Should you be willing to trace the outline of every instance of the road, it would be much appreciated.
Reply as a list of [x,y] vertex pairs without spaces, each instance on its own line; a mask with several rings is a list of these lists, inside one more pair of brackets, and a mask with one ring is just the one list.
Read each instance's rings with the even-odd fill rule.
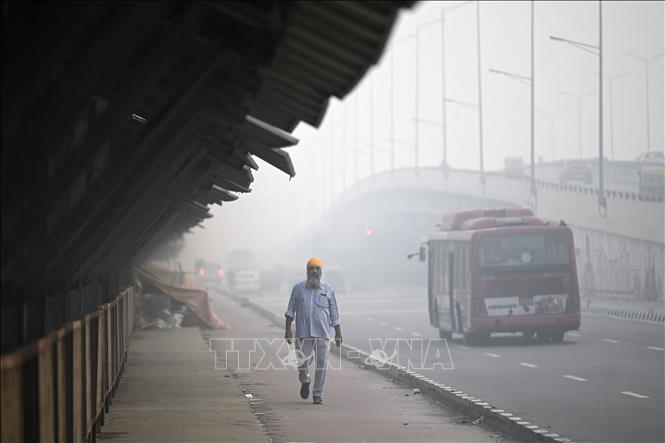
[[[611,319],[584,315],[580,332],[569,332],[561,344],[526,343],[519,335],[506,334],[492,337],[489,343],[472,347],[464,346],[461,339],[453,339],[448,345],[454,369],[420,370],[424,375],[487,401],[495,406],[575,441],[665,442],[663,422],[665,397],[664,365],[665,349],[664,326],[628,320]],[[355,293],[338,295],[345,342],[370,352],[369,338],[438,338],[437,331],[428,324],[425,290],[406,289]],[[286,291],[282,294],[264,294],[251,298],[282,316],[290,293]]]

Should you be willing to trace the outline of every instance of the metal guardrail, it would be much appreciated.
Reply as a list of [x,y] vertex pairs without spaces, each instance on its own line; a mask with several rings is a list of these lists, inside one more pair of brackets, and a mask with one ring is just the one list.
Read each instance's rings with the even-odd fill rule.
[[0,358],[1,382],[1,416],[0,441],[7,442],[37,441],[46,442],[94,442],[103,422],[104,416],[108,411],[126,363],[128,339],[134,325],[134,288],[127,288],[113,302],[100,306],[98,310],[66,325],[47,335],[19,349]]
[[610,306],[595,306],[591,305],[589,306],[583,306],[581,310],[583,313],[611,317],[660,323],[665,323],[665,313],[653,311],[643,311],[632,309],[622,308],[618,308]]

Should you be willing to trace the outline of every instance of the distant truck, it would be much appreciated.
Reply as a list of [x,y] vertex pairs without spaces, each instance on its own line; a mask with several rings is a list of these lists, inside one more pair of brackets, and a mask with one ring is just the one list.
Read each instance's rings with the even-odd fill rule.
[[639,176],[639,194],[652,194],[663,196],[665,193],[665,182],[664,178],[665,174],[665,166],[657,164],[649,164],[641,167],[638,172]]
[[225,282],[225,272],[224,268],[221,264],[202,259],[197,259],[195,262],[196,282],[196,286],[203,288],[207,288],[222,289]]
[[259,292],[261,289],[261,281],[258,263],[254,255],[250,249],[233,250],[229,255],[227,263],[228,286],[231,292],[237,293],[246,292]]
[[517,156],[511,156],[504,159],[505,170],[505,174],[511,176],[524,176],[524,163],[522,158]]

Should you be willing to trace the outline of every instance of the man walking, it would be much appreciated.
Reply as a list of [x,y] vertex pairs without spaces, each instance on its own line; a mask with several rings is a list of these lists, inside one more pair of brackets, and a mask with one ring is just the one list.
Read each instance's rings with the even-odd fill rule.
[[325,378],[331,328],[335,328],[335,340],[337,347],[341,346],[342,340],[338,307],[333,287],[329,284],[321,281],[323,262],[317,258],[312,258],[306,264],[307,280],[299,282],[293,287],[286,313],[286,327],[285,338],[290,345],[292,338],[291,325],[295,317],[296,323],[296,351],[299,357],[298,371],[301,384],[300,394],[303,399],[308,399],[310,382],[309,371],[309,365],[316,359],[315,377],[313,391],[313,404],[323,404],[322,395]]

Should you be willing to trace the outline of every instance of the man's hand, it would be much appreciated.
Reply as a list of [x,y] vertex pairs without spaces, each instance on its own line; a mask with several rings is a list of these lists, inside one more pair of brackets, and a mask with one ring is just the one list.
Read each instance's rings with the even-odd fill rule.
[[293,320],[292,318],[287,316],[286,318],[285,331],[285,338],[288,344],[292,344],[292,336],[291,325]]
[[335,342],[338,348],[339,347],[340,347],[343,341],[342,336],[341,329],[340,325],[336,325],[338,326],[335,326]]

